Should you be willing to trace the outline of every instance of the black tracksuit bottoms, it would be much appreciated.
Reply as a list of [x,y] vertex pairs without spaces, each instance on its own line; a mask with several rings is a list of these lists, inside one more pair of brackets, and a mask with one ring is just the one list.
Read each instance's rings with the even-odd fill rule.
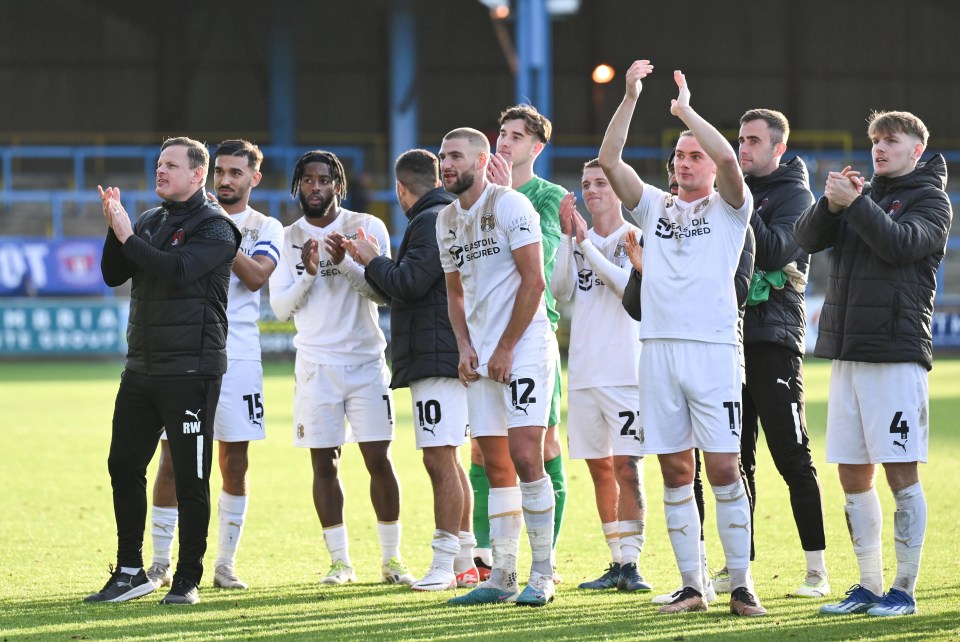
[[808,551],[825,550],[825,542],[821,491],[811,455],[805,417],[802,364],[801,356],[782,346],[774,344],[745,345],[746,381],[742,394],[742,414],[741,457],[751,500],[751,514],[754,508],[757,496],[755,478],[757,441],[761,424],[773,461],[788,487],[793,512],[803,550]]
[[205,553],[210,513],[210,497],[209,478],[212,460],[214,420],[221,387],[221,377],[193,378],[150,376],[126,370],[122,374],[114,411],[108,467],[111,478],[118,542],[117,565],[128,567],[143,567],[142,551],[147,512],[146,469],[156,451],[161,433],[166,428],[174,471],[179,512],[179,554],[175,577],[199,584],[203,572],[202,559]]

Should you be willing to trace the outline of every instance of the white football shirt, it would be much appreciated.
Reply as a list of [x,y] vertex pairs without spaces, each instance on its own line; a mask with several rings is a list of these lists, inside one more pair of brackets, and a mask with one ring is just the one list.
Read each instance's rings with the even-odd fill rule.
[[[588,253],[574,241],[562,245],[560,251],[569,251],[573,253],[571,269],[574,281],[572,299],[574,303],[569,346],[568,385],[570,390],[597,387],[638,385],[637,368],[641,346],[639,338],[640,324],[632,319],[622,307],[622,286],[619,293],[602,274],[618,269],[627,279],[632,266],[625,248],[627,231],[634,228],[639,239],[640,231],[625,222],[621,227],[607,237],[601,237],[593,228],[588,231],[589,242],[601,255],[592,262]],[[602,260],[605,264],[595,265]]]
[[643,283],[641,290],[642,320],[640,334],[641,339],[668,338],[737,345],[738,308],[734,286],[734,276],[743,246],[746,228],[753,210],[753,200],[749,189],[744,185],[744,202],[738,210],[725,202],[716,191],[689,204],[646,183],[640,201],[631,213],[644,234]]
[[[386,345],[385,337],[379,326],[379,316],[376,303],[359,292],[344,273],[348,270],[363,271],[347,254],[339,265],[334,264],[325,248],[324,237],[333,232],[338,232],[349,238],[356,238],[358,227],[377,240],[382,255],[389,256],[389,237],[384,223],[374,216],[342,209],[334,222],[323,228],[312,225],[302,217],[285,229],[279,265],[270,279],[271,305],[275,293],[281,295],[289,290],[304,286],[305,293],[291,311],[297,331],[294,342],[299,354],[316,363],[326,365],[356,365],[372,361],[383,356]],[[301,262],[301,250],[305,242],[312,238],[319,241],[319,266],[315,279],[306,273]]]
[[[231,272],[229,286],[227,314],[228,322],[227,354],[229,359],[261,360],[258,322],[260,314],[261,293],[252,291],[237,277],[235,273]],[[279,251],[283,238],[283,227],[280,221],[247,207],[243,212],[228,215],[241,231],[242,238],[240,248],[247,257],[266,256],[276,264],[279,262]]]
[[[471,209],[464,211],[457,200],[442,211],[437,220],[437,234],[441,261],[445,273],[459,271],[463,285],[465,314],[471,340],[481,367],[488,362],[510,319],[521,280],[512,254],[513,250],[541,241],[539,216],[528,199],[512,189],[489,184]],[[540,345],[550,331],[543,296],[532,320],[514,349],[515,355],[528,346]]]

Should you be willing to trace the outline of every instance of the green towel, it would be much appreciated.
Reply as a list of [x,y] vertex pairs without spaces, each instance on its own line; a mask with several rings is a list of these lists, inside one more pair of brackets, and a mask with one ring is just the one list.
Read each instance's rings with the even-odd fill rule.
[[787,282],[788,278],[782,269],[775,270],[766,272],[762,270],[756,269],[752,276],[747,298],[746,305],[753,306],[768,301],[771,287],[775,289],[782,289]]

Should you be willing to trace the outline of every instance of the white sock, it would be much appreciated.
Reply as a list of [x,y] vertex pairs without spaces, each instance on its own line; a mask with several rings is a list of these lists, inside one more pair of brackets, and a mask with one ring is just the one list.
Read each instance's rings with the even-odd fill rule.
[[623,564],[631,563],[636,564],[642,551],[645,540],[645,523],[641,520],[626,520],[619,522],[620,545]]
[[614,521],[601,524],[606,541],[611,553],[613,563],[622,563],[619,529],[619,522]]
[[153,562],[169,566],[171,564],[174,538],[178,517],[178,507],[163,507],[152,505],[151,530],[153,545]]
[[224,564],[234,565],[236,553],[240,541],[248,505],[248,496],[237,496],[221,491],[218,509],[219,530],[218,535],[218,552],[214,567]]
[[553,571],[552,558],[552,547],[555,500],[551,478],[546,475],[542,478],[534,482],[520,482],[519,486],[522,494],[522,506],[524,520],[532,553],[532,570],[545,575],[552,575]]
[[132,575],[137,575],[144,567],[120,567],[120,571],[125,574]]
[[718,533],[726,557],[726,566],[731,578],[731,590],[743,586],[750,588],[748,574],[739,572],[749,568],[750,560],[751,519],[749,502],[742,479],[738,479],[735,483],[724,486],[711,486],[716,500],[716,513]]
[[468,531],[459,531],[459,551],[454,559],[454,570],[457,574],[475,568],[474,555],[474,551],[477,541],[473,534]]
[[881,540],[882,514],[877,488],[873,487],[866,492],[845,494],[845,510],[848,528],[860,571],[860,584],[876,595],[884,595]]
[[336,526],[323,529],[323,537],[327,548],[331,558],[331,563],[338,561],[342,561],[348,566],[352,566],[349,555],[347,530],[345,524],[341,524]]
[[399,550],[401,534],[401,525],[399,520],[394,522],[378,522],[377,527],[378,537],[380,542],[382,555],[382,563],[387,564],[392,558],[400,559],[400,554]]
[[689,484],[676,488],[664,487],[664,509],[669,538],[672,546],[684,586],[692,587],[702,594],[703,590],[701,577],[699,548],[700,536],[699,514],[694,500],[693,485]]
[[823,578],[827,578],[827,573],[825,565],[825,550],[819,550],[817,551],[804,551],[806,561],[807,575],[816,574]]
[[896,508],[894,519],[895,552],[897,561],[897,571],[893,586],[913,596],[918,577],[927,519],[927,507],[924,494],[920,482],[894,492]]
[[434,531],[432,542],[433,556],[432,567],[439,568],[450,573],[454,573],[454,558],[459,553],[460,549],[459,537],[449,532],[439,529]]
[[489,492],[488,510],[492,556],[492,568],[489,581],[504,590],[515,590],[517,586],[517,558],[519,550],[519,539],[523,524],[522,512],[522,497],[519,487],[506,487],[504,488],[491,488]]

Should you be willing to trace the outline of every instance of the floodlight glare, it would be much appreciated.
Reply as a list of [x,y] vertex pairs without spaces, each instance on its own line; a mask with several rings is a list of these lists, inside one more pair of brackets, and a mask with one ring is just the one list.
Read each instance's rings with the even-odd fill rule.
[[599,64],[594,68],[592,75],[592,80],[598,84],[605,84],[611,82],[615,75],[615,70],[610,65],[604,64]]
[[509,0],[478,0],[483,4],[489,8],[491,16],[495,19],[501,20],[507,18],[510,14]]

